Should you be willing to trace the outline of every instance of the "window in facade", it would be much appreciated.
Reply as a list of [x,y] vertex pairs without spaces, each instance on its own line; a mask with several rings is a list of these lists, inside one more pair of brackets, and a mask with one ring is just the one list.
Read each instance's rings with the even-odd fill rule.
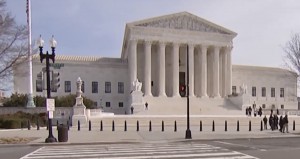
[[256,97],[256,87],[252,87],[252,96],[255,97]]
[[110,102],[106,102],[106,107],[110,107]]
[[94,81],[92,83],[92,93],[98,93],[98,82]]
[[84,85],[84,81],[82,81],[81,91],[84,93],[85,89]]
[[118,82],[118,93],[123,94],[124,92],[124,83],[122,82]]
[[284,88],[280,88],[280,97],[283,98],[284,96]]
[[266,87],[262,87],[262,97],[266,97]]
[[123,102],[119,102],[119,107],[123,107]]
[[105,82],[105,93],[111,93],[111,82]]
[[284,105],[281,105],[281,109],[284,109]]
[[43,81],[41,80],[36,80],[36,92],[42,92],[43,90]]
[[273,109],[275,109],[275,104],[272,104],[271,107]]
[[266,106],[265,104],[264,104],[262,104],[262,108],[264,108],[265,110]]
[[236,90],[236,86],[232,86],[232,95],[236,95],[237,94]]
[[65,86],[65,92],[71,92],[71,81],[66,81],[64,82]]
[[271,97],[275,97],[275,88],[271,88]]
[[99,103],[95,102],[94,101],[93,106],[97,107],[97,104]]

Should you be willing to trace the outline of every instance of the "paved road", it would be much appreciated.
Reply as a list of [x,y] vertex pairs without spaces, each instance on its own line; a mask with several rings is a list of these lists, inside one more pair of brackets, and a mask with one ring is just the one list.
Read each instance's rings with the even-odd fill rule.
[[87,158],[118,159],[139,159],[162,158],[166,159],[185,158],[226,158],[230,159],[239,158],[254,159],[256,158],[236,151],[232,151],[225,148],[213,146],[207,144],[203,144],[198,142],[186,142],[181,144],[175,143],[153,143],[131,144],[122,144],[100,145],[89,145],[67,146],[46,146],[39,149],[21,158],[22,159],[38,159],[51,158],[60,159],[73,158],[71,159]]
[[174,142],[158,141],[139,143],[117,144],[96,144],[78,145],[34,146],[14,147],[0,148],[0,152],[1,158],[5,158],[16,159],[22,157],[22,159],[43,158],[100,158],[112,159],[119,158],[123,159],[154,158],[249,158],[272,159],[300,159],[300,138],[296,137],[292,137],[290,138],[276,138],[254,139],[241,139],[219,140],[190,140]]

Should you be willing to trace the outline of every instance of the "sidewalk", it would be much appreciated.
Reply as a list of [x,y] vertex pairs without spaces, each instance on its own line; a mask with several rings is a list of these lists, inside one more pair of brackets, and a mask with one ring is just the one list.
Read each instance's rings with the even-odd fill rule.
[[[79,132],[76,127],[72,127],[68,132],[68,142],[45,143],[45,139],[48,137],[49,131],[44,128],[37,130],[33,128],[30,130],[25,129],[7,130],[0,130],[0,138],[12,138],[16,137],[27,138],[32,137],[37,139],[25,144],[17,144],[20,145],[36,145],[79,144],[94,144],[117,143],[128,143],[151,142],[167,142],[186,141],[185,134],[186,128],[182,127],[175,132],[173,127],[167,126],[163,132],[161,131],[161,127],[153,127],[151,132],[147,127],[141,127],[139,132],[136,131],[136,127],[132,126],[125,131],[123,127],[116,127],[115,131],[112,131],[111,127],[104,127],[102,132],[97,127],[93,127],[90,132],[87,127],[83,127]],[[289,128],[291,133],[282,133],[277,130],[272,131],[268,130],[260,131],[259,126],[252,127],[252,131],[249,130],[247,126],[241,126],[240,131],[236,131],[236,126],[228,126],[228,131],[225,132],[224,127],[218,126],[215,127],[215,131],[212,131],[212,126],[204,126],[202,131],[200,133],[199,127],[193,126],[191,128],[192,136],[192,140],[212,140],[231,139],[254,138],[266,138],[289,137],[299,137],[300,131],[293,131],[291,125]],[[55,126],[53,128],[53,133],[54,137],[58,139],[58,132]],[[9,144],[2,144],[2,146],[6,146]]]

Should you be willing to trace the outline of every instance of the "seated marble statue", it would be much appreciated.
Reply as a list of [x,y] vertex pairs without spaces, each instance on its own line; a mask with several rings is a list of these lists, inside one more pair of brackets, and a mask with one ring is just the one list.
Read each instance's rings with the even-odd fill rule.
[[142,83],[138,81],[138,79],[134,80],[132,84],[133,86],[133,91],[141,91],[142,85]]

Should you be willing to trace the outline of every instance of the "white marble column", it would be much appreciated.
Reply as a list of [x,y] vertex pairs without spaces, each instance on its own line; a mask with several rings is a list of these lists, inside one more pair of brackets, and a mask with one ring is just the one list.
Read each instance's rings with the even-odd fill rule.
[[166,96],[165,89],[165,51],[166,43],[164,42],[159,42],[159,86],[158,84],[159,88],[158,96]]
[[224,77],[222,82],[223,86],[223,91],[224,89],[223,94],[225,98],[228,94],[228,87],[227,83],[228,79],[228,72],[227,67],[228,69],[228,63],[227,65],[228,61],[227,60],[226,47],[225,50],[223,53],[223,77]]
[[192,97],[194,96],[194,44],[188,44],[189,50],[188,55],[189,53],[189,96]]
[[226,47],[227,63],[227,87],[228,85],[227,91],[227,95],[231,95],[232,93],[232,65],[231,54],[232,46],[228,46]]
[[172,95],[173,97],[177,97],[181,96],[179,94],[179,45],[180,47],[179,43],[173,43],[173,54],[172,58],[173,56],[172,65],[173,63],[172,67],[173,83],[173,90]]
[[[129,70],[130,74],[130,84],[135,80],[137,79],[137,42],[139,42],[135,39],[131,39],[133,40],[130,40],[130,47],[128,55]],[[132,85],[130,86],[131,90],[132,90]]]
[[144,78],[145,83],[144,84],[145,96],[152,96],[151,89],[151,50],[152,42],[150,41],[145,41],[145,57],[144,55],[145,59],[145,63]]
[[201,48],[201,68],[200,66],[201,70],[201,91],[200,93],[201,97],[208,97],[207,92],[207,49],[208,47],[204,45],[202,45]]
[[213,97],[220,97],[219,88],[219,56],[220,48],[218,46],[214,46],[214,50],[213,55],[214,55],[213,60]]

